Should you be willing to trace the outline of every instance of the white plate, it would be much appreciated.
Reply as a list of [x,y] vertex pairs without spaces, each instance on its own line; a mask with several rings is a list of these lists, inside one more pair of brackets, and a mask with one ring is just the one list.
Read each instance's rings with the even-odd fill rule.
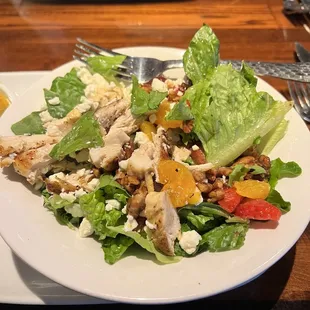
[[[1,203],[0,232],[5,240],[17,255],[38,271],[55,281],[74,290],[93,296],[123,302],[146,303],[166,303],[186,301],[217,294],[243,284],[263,272],[278,260],[291,248],[301,235],[309,221],[310,211],[308,200],[308,178],[310,171],[310,162],[309,158],[310,138],[308,129],[293,109],[287,117],[290,121],[288,133],[276,147],[271,155],[272,158],[280,157],[285,161],[295,160],[303,168],[303,173],[299,178],[280,180],[278,188],[285,198],[292,202],[292,210],[281,219],[276,229],[266,222],[256,226],[248,232],[245,244],[240,250],[221,253],[204,253],[194,258],[184,259],[179,264],[163,265],[155,263],[148,254],[141,251],[138,257],[128,256],[112,266],[105,264],[99,244],[91,239],[79,239],[76,233],[58,224],[51,214],[42,205],[42,199],[31,192],[28,186],[20,182],[20,178],[13,173],[0,176],[0,199]],[[19,104],[19,110],[9,109],[5,114],[0,126],[1,133],[10,134],[9,125],[23,116],[40,107],[44,101],[42,88],[49,87],[55,76],[63,76],[76,62],[71,62],[57,69],[30,88],[21,99],[25,104]],[[169,59],[181,57],[183,50],[155,47],[123,48],[121,52],[133,55],[157,57],[163,59]],[[258,89],[267,91],[275,98],[280,100],[284,99],[277,91],[260,79]]]
[[[64,304],[89,304],[108,303],[108,301],[91,297],[71,290],[64,287],[44,276],[29,266],[13,253],[0,236],[0,255],[1,259],[0,270],[0,303],[31,304],[63,305]],[[16,100],[32,83],[36,82],[49,72],[47,71],[33,71],[29,72],[0,72],[0,89],[4,90],[10,97],[12,104],[12,109],[18,109]]]

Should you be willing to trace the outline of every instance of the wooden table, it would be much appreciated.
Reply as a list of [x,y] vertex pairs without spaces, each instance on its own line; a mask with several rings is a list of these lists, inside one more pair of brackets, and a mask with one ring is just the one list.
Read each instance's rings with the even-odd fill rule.
[[[299,41],[310,49],[310,35],[302,25],[303,19],[297,18],[290,21],[282,12],[282,0],[218,0],[206,1],[200,0],[174,1],[96,1],[0,0],[0,71],[45,70],[52,69],[72,59],[72,53],[76,37],[80,36],[90,41],[109,48],[144,45],[177,47],[185,48],[195,32],[203,23],[209,24],[215,31],[221,42],[221,58],[286,62],[294,62],[294,42]],[[192,305],[208,307],[217,306],[242,307],[245,302],[252,302],[251,307],[259,305],[261,309],[303,309],[310,305],[310,227],[306,231],[295,246],[277,263],[256,280],[242,287],[209,299],[195,302]],[[267,81],[287,97],[289,96],[286,81],[268,78]]]

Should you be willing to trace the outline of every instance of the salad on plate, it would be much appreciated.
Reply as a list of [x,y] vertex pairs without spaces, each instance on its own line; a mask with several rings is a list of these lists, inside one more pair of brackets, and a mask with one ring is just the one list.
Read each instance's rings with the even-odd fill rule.
[[45,103],[43,110],[33,112],[11,126],[14,136],[0,137],[0,167],[11,166],[42,194],[44,206],[53,213],[59,223],[77,231],[77,238],[93,237],[101,245],[106,263],[115,264],[134,243],[154,255],[160,263],[176,263],[183,257],[192,257],[206,251],[217,252],[239,249],[245,243],[246,235],[252,221],[277,221],[289,211],[291,206],[275,188],[279,179],[287,177],[295,177],[301,174],[301,169],[296,162],[284,162],[279,158],[270,159],[268,155],[285,134],[289,124],[285,117],[292,107],[292,102],[276,102],[268,93],[256,91],[257,80],[252,70],[244,62],[240,70],[236,70],[230,65],[219,65],[219,41],[209,26],[203,25],[195,34],[183,56],[185,74],[183,79],[170,79],[163,74],[142,85],[134,75],[131,82],[125,81],[118,77],[116,68],[125,60],[126,56],[95,56],[87,59],[87,65],[76,66],[64,76],[55,79],[49,89],[44,89]]

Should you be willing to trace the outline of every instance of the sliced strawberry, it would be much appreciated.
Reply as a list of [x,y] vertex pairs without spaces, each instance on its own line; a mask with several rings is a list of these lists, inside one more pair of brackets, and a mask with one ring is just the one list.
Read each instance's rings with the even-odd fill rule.
[[228,212],[231,213],[233,212],[240,203],[242,199],[242,197],[238,194],[234,188],[226,188],[228,189],[224,189],[225,195],[224,193],[224,197],[222,200],[218,201],[219,205]]
[[269,220],[278,221],[281,216],[281,212],[279,209],[268,202],[262,199],[248,199],[248,200],[240,204],[235,210],[234,214],[239,217],[244,218],[258,220]]

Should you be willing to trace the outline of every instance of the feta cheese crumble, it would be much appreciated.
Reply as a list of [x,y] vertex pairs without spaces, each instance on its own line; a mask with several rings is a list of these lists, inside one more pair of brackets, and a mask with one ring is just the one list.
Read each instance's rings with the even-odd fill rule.
[[182,249],[188,254],[192,254],[196,251],[196,247],[197,247],[199,243],[202,238],[195,230],[190,230],[192,231],[189,231],[182,233],[181,238],[179,241],[179,243]]
[[55,97],[49,100],[48,101],[49,104],[52,105],[59,105],[60,104],[60,100],[59,97]]
[[81,238],[85,238],[93,234],[94,230],[90,222],[85,218],[84,217],[79,227],[79,234]]
[[155,91],[164,92],[168,91],[167,85],[165,83],[160,80],[156,78],[154,78],[152,82],[152,90]]
[[79,204],[75,203],[74,204],[69,206],[65,206],[65,210],[66,212],[71,214],[74,217],[83,217],[84,215],[84,214]]
[[47,123],[53,120],[53,118],[49,113],[47,110],[42,112],[39,115],[43,124]]
[[68,192],[70,193],[63,192],[61,194],[60,192],[60,197],[63,199],[68,201],[72,203],[73,202],[77,199],[76,198],[74,194],[74,192]]
[[192,148],[193,151],[195,151],[199,150],[199,147],[197,145],[193,145]]
[[140,147],[143,144],[148,143],[150,141],[146,134],[142,133],[144,132],[138,131],[135,136],[134,143],[139,145]]
[[133,216],[129,215],[127,215],[127,220],[124,226],[124,231],[127,232],[132,231],[138,226],[138,222],[135,220]]
[[107,203],[105,207],[106,212],[107,211],[110,211],[114,209],[119,210],[121,206],[120,202],[115,199],[109,199],[111,200],[106,200],[106,204]]

